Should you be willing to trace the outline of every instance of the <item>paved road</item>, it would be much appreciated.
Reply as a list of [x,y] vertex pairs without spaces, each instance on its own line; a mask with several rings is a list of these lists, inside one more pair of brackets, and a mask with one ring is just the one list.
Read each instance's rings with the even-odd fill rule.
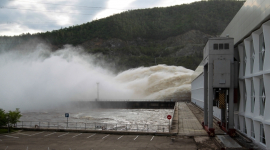
[[[186,103],[179,102],[181,103],[176,103],[177,106],[178,104],[178,110],[179,124],[178,135],[182,135],[197,136],[206,136],[207,134],[207,133],[202,127],[202,126],[191,110],[189,108]],[[203,112],[202,113],[203,115]]]
[[141,135],[118,135],[104,134],[86,133],[64,132],[50,132],[46,131],[42,132],[30,131],[21,131],[23,132],[14,133],[6,135],[0,135],[0,150],[109,150],[117,150],[121,149],[125,150],[128,149],[132,150],[143,149],[160,149],[164,150],[168,149],[172,150],[177,149],[190,150],[197,149],[196,144],[192,138],[177,137],[173,143],[170,137],[163,136]]

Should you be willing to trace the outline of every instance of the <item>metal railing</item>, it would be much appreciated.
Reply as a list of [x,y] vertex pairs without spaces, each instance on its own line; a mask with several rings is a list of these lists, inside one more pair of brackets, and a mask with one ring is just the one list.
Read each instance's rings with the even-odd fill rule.
[[[170,99],[99,99],[96,101],[103,101],[107,102],[105,101],[118,102],[173,102],[182,101],[186,101],[190,100],[190,96],[183,96],[179,97]],[[93,100],[91,101],[95,101],[97,100]]]
[[54,122],[34,121],[19,121],[15,126],[15,127],[20,128],[31,128],[50,129],[65,129],[84,130],[98,130],[117,131],[137,132],[169,132],[170,130],[169,131],[170,126],[168,125],[162,125],[142,124],[121,124],[101,123],[94,123],[74,122]]

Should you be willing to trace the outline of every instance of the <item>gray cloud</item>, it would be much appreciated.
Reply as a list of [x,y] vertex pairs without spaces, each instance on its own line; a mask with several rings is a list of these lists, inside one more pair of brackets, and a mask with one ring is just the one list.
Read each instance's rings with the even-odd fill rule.
[[[42,1],[24,0],[21,1],[17,0],[0,0],[0,7],[2,7],[0,10],[0,35],[18,35],[24,33],[30,33],[43,32],[60,29],[62,27],[67,27],[84,23],[90,22],[94,19],[99,19],[100,17],[104,17],[112,15],[130,9],[137,9],[144,8],[165,6],[169,4],[175,5],[176,0],[125,0],[127,1],[119,0],[88,0],[66,1],[58,1],[46,0]],[[197,1],[195,0],[177,0],[177,3],[181,4],[182,2],[193,1]]]

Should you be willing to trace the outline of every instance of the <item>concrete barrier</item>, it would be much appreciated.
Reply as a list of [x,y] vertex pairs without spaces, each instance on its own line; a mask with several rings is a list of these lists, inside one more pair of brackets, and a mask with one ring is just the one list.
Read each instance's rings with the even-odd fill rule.
[[178,104],[176,101],[174,108],[173,116],[172,117],[170,125],[171,123],[170,132],[171,133],[176,133],[177,135],[178,131],[178,123],[179,125],[178,120],[179,120],[178,113]]

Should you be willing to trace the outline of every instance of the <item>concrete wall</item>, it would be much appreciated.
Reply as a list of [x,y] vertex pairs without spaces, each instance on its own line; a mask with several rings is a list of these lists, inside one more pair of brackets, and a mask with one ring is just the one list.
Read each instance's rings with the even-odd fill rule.
[[90,101],[92,102],[88,102],[88,106],[89,105],[100,108],[114,108],[131,109],[173,109],[175,105],[175,102],[142,102],[144,101],[138,102],[133,102],[117,101],[113,102],[109,101]]
[[197,77],[197,78],[192,81],[191,86],[191,101],[195,104],[201,108],[204,108],[204,100],[203,102],[204,94],[204,79],[203,72],[202,74]]
[[[191,86],[191,102],[195,104],[201,108],[204,108],[204,75],[202,72],[202,74],[192,81]],[[221,117],[220,109],[219,108],[214,106],[213,109],[213,115],[218,118],[220,119]]]
[[[252,139],[263,148],[270,149],[270,93],[270,31],[270,21],[264,23],[258,29],[251,32],[250,35],[243,39],[243,42],[235,45],[240,56],[240,65],[239,76],[240,98],[239,107],[237,111],[235,111],[235,128]],[[265,44],[265,56],[263,64],[262,69],[260,69],[260,63],[261,59],[259,55],[261,51],[260,48],[260,36],[262,33],[264,38]],[[265,108],[263,109],[261,105],[262,95],[260,88],[262,87],[260,80],[263,80],[263,84],[265,88]],[[261,132],[261,126],[264,126],[265,140],[267,142],[263,143],[261,140],[262,133]],[[254,49],[254,53],[250,53],[252,48]],[[255,136],[252,136],[253,129]],[[251,59],[254,59],[253,65],[252,63]],[[262,110],[264,113],[260,114]],[[252,130],[252,123],[254,127]],[[254,88],[251,88],[253,84]],[[250,46],[253,45],[253,47]],[[254,91],[251,90],[254,89]]]

